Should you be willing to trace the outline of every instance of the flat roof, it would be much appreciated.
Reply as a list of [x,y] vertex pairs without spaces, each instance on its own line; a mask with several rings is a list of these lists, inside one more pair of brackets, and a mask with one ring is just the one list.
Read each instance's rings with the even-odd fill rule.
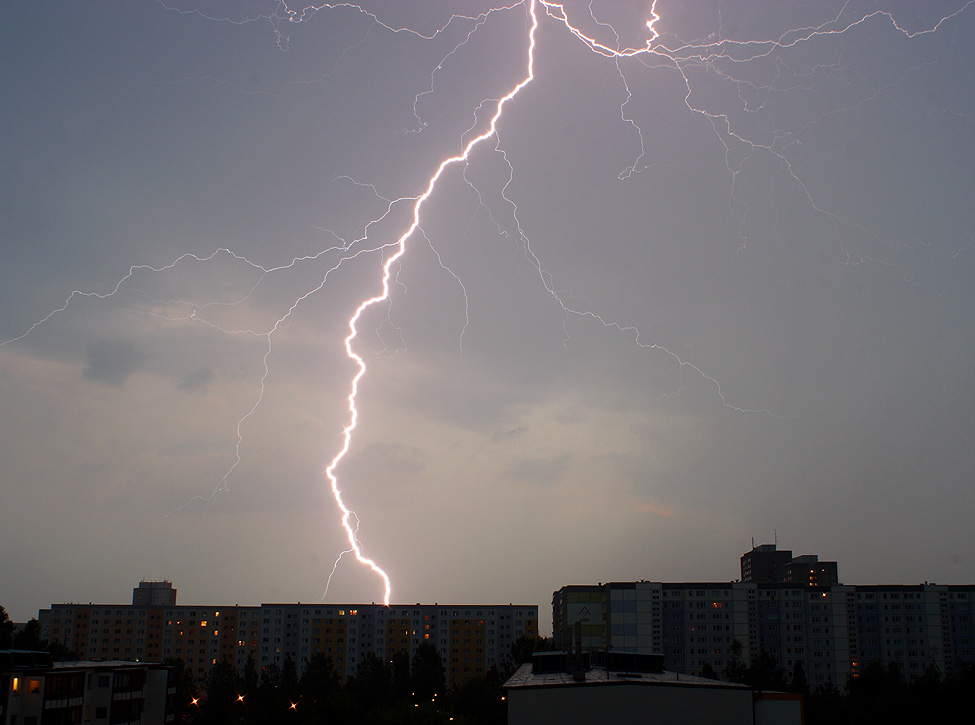
[[562,672],[538,674],[533,673],[531,663],[525,663],[503,684],[504,688],[524,688],[623,684],[688,686],[724,689],[738,689],[751,690],[747,685],[732,683],[668,671],[654,673],[630,672],[594,667],[585,672],[586,681],[576,682],[570,672]]
[[52,663],[55,668],[63,667],[68,668],[87,668],[110,667],[114,668],[123,667],[169,666],[163,663],[154,661],[114,660],[75,660],[71,661],[60,661]]

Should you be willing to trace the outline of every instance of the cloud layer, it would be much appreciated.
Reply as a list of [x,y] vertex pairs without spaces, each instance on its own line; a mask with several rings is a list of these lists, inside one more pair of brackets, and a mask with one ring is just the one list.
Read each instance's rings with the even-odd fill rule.
[[[672,49],[699,38],[703,48],[679,64],[661,54],[617,62],[593,53],[552,16],[540,17],[534,80],[505,111],[498,136],[444,174],[394,275],[391,299],[363,316],[355,346],[370,367],[360,389],[358,429],[338,473],[366,552],[390,572],[397,601],[518,601],[540,605],[545,622],[552,591],[566,584],[628,579],[729,580],[752,536],[839,560],[841,578],[853,582],[972,582],[975,408],[975,218],[972,205],[972,39],[975,6],[915,1],[886,8],[838,2],[734,6],[658,2],[660,42]],[[261,8],[113,3],[0,10],[1,52],[11,68],[4,94],[12,110],[0,213],[0,342],[0,381],[2,602],[20,620],[54,601],[124,601],[139,578],[170,577],[185,602],[307,601],[319,598],[344,541],[322,471],[341,444],[353,366],[342,350],[349,315],[362,298],[378,293],[383,244],[397,240],[439,159],[459,151],[464,137],[526,71],[527,4],[421,35],[446,25],[452,3],[368,8],[388,27],[349,7],[320,11],[298,24],[261,16]],[[646,28],[638,5],[568,3],[567,14],[611,45],[645,46]],[[346,558],[332,578],[331,601],[373,601],[382,596],[378,580]],[[753,42],[820,25],[829,31],[758,53]]]

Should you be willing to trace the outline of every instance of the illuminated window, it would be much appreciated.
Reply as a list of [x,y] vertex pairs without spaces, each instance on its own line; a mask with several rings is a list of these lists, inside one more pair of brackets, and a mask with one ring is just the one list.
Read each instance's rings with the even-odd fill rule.
[[28,694],[39,694],[41,690],[41,680],[32,679],[28,681]]
[[16,695],[20,693],[20,678],[15,676],[12,680],[12,693]]

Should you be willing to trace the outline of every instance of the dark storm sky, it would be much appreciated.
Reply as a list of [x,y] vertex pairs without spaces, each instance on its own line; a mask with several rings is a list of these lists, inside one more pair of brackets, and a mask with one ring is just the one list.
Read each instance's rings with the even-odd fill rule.
[[[338,473],[366,552],[391,575],[394,601],[538,603],[546,621],[551,592],[565,584],[615,580],[731,580],[752,537],[839,561],[842,580],[856,584],[975,581],[975,325],[975,5],[964,0],[658,2],[652,51],[620,60],[595,52],[539,4],[533,80],[505,108],[497,134],[443,174],[396,269],[391,300],[366,312],[355,347],[369,365],[359,396],[360,424]],[[187,604],[319,599],[345,539],[321,470],[339,449],[353,367],[341,346],[352,310],[379,290],[383,246],[397,241],[436,166],[484,128],[499,99],[526,76],[531,2],[490,13],[488,2],[371,2],[288,15],[284,4],[183,1],[6,3],[0,10],[0,342],[0,550],[0,602],[20,621],[54,601],[124,601],[139,578],[170,578]],[[648,2],[566,2],[567,20],[611,48],[646,48]],[[381,601],[379,579],[346,557],[330,583],[331,601]]]

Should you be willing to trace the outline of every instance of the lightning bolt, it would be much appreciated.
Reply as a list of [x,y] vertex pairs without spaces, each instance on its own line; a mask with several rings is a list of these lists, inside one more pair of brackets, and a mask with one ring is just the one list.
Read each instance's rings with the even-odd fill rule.
[[356,400],[360,382],[366,371],[365,361],[355,351],[352,344],[358,334],[357,325],[362,315],[371,307],[389,298],[391,269],[406,252],[407,242],[420,227],[420,216],[423,205],[433,193],[437,183],[447,168],[467,160],[475,147],[495,134],[505,105],[534,79],[535,32],[538,26],[535,0],[529,4],[530,21],[527,75],[513,88],[499,100],[486,130],[470,139],[459,154],[443,160],[428,181],[425,191],[417,198],[413,208],[413,221],[397,241],[394,253],[389,256],[383,266],[380,293],[363,301],[354,312],[348,323],[349,333],[344,341],[346,353],[356,364],[357,370],[352,380],[348,398],[350,419],[343,432],[343,446],[325,469],[334,499],[342,514],[341,523],[346,533],[349,545],[357,560],[377,574],[384,583],[384,604],[389,605],[391,590],[390,578],[374,560],[365,556],[355,530],[351,524],[354,514],[344,503],[335,470],[348,451],[358,419]]
[[[337,470],[349,451],[359,418],[357,399],[368,366],[355,347],[363,317],[372,307],[389,302],[394,273],[409,244],[421,236],[434,252],[441,267],[456,279],[468,300],[461,280],[443,261],[421,227],[421,212],[448,168],[465,166],[464,180],[481,196],[466,176],[466,166],[474,149],[494,137],[494,150],[506,160],[497,129],[505,108],[535,77],[536,36],[541,12],[596,55],[615,63],[625,95],[619,116],[638,136],[639,154],[618,174],[622,182],[645,169],[644,131],[626,111],[632,96],[627,77],[630,62],[644,67],[665,67],[679,72],[687,91],[683,102],[690,112],[706,118],[724,148],[727,168],[732,178],[729,206],[735,198],[735,183],[741,166],[730,159],[736,145],[772,155],[801,189],[812,209],[834,222],[851,226],[878,239],[874,232],[846,220],[818,204],[784,150],[786,143],[797,140],[801,130],[763,143],[736,128],[729,114],[714,111],[692,101],[692,69],[705,68],[736,85],[747,85],[757,91],[772,91],[734,78],[720,63],[733,66],[749,63],[821,37],[846,34],[868,23],[885,23],[908,39],[936,32],[945,23],[969,9],[975,2],[970,0],[923,29],[908,30],[888,11],[880,10],[847,18],[850,2],[824,23],[788,29],[777,37],[765,40],[716,40],[685,42],[659,31],[658,0],[653,0],[645,25],[648,36],[643,46],[622,47],[620,35],[611,25],[600,21],[589,3],[589,19],[612,35],[616,43],[601,41],[570,16],[569,4],[544,0],[521,0],[474,15],[453,14],[443,25],[428,33],[383,22],[377,15],[354,3],[328,3],[291,10],[285,1],[277,3],[272,13],[235,21],[171,7],[159,0],[161,6],[181,14],[195,13],[209,20],[238,23],[265,21],[271,25],[279,48],[286,51],[289,39],[282,27],[307,21],[318,12],[339,9],[359,13],[390,33],[406,33],[427,40],[440,36],[454,23],[469,22],[470,27],[430,74],[430,87],[414,98],[413,110],[420,133],[427,127],[417,108],[423,96],[433,93],[437,71],[470,40],[492,13],[524,7],[530,22],[527,34],[527,56],[523,78],[502,97],[481,102],[494,104],[494,111],[484,129],[477,119],[462,136],[461,152],[440,161],[420,196],[384,199],[372,185],[346,180],[372,189],[387,206],[381,215],[367,223],[360,237],[274,267],[264,267],[224,247],[205,257],[186,253],[164,266],[135,265],[106,292],[73,290],[61,305],[36,321],[24,333],[0,342],[1,347],[27,338],[38,328],[81,299],[106,300],[129,288],[140,275],[166,273],[184,264],[205,264],[224,257],[249,269],[256,277],[246,293],[228,302],[215,303],[181,299],[159,300],[146,295],[154,304],[187,306],[193,310],[185,315],[156,315],[165,319],[203,325],[225,334],[253,336],[264,340],[263,370],[255,403],[237,422],[235,459],[207,500],[223,490],[240,463],[243,426],[261,405],[270,368],[273,338],[305,300],[323,288],[332,274],[348,262],[366,254],[385,254],[376,294],[361,300],[348,320],[343,349],[356,368],[347,390],[347,421],[342,429],[341,446],[324,469],[348,544],[335,561],[326,583],[326,593],[341,559],[349,553],[383,581],[385,605],[390,603],[391,579],[373,558],[367,556],[358,536],[359,518],[344,500]],[[246,302],[269,275],[331,258],[319,284],[293,300],[289,308],[268,329],[230,328],[208,321],[202,313],[215,306],[235,306]],[[695,364],[657,343],[645,342],[638,328],[606,317],[595,311],[572,305],[537,256],[519,219],[517,203],[506,194],[514,172],[509,162],[509,178],[500,191],[516,224],[514,233],[545,289],[566,316],[583,318],[628,336],[637,347],[671,356],[682,375],[691,370],[713,385],[723,405],[736,411],[781,417],[764,408],[754,409],[731,405],[717,380]],[[371,242],[370,231],[402,205],[412,205],[412,221],[395,242]],[[570,338],[563,323],[564,343]],[[502,235],[501,223],[493,221]]]

